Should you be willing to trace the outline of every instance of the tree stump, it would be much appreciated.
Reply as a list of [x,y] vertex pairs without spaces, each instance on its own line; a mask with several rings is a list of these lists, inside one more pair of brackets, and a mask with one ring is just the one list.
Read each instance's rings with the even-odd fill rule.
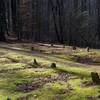
[[91,75],[93,83],[96,83],[94,84],[99,85],[100,83],[100,79],[98,73],[95,72],[91,72]]
[[9,98],[8,96],[7,100],[11,100],[10,96]]
[[38,65],[38,63],[36,59],[34,59],[34,64],[37,65]]
[[88,47],[86,48],[87,52],[90,52],[90,48]]
[[76,46],[72,46],[74,47],[71,49],[76,50],[77,49]]
[[64,43],[63,48],[66,48],[66,45]]
[[40,53],[44,52],[42,51],[44,50],[39,50]]
[[56,64],[54,63],[52,63],[51,66],[51,68],[56,68]]
[[31,47],[31,51],[35,50],[34,49],[34,47]]
[[52,49],[51,54],[55,54],[55,53]]
[[51,47],[55,46],[53,45],[55,44],[51,43]]

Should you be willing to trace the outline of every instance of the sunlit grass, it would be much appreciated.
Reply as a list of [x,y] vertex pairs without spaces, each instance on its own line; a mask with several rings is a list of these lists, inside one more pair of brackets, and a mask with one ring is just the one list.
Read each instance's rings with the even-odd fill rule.
[[[6,100],[8,96],[12,98],[12,100],[15,100],[20,97],[29,97],[29,100],[38,100],[56,100],[57,98],[63,100],[86,100],[86,97],[91,96],[98,96],[100,91],[100,87],[95,85],[96,86],[87,86],[85,87],[83,86],[85,81],[91,81],[91,72],[94,71],[98,72],[100,75],[99,67],[99,65],[97,69],[97,66],[92,66],[86,65],[82,66],[81,64],[76,65],[76,63],[74,60],[76,56],[80,56],[82,57],[87,55],[96,54],[100,54],[100,51],[98,50],[90,50],[92,51],[88,53],[85,49],[80,50],[76,52],[72,52],[71,54],[65,53],[67,54],[62,54],[56,55],[58,54],[50,55],[51,54],[46,55],[42,53],[34,55],[35,54],[20,51],[4,49],[0,48],[0,70],[7,70],[11,69],[12,71],[7,72],[3,73],[5,72],[0,73],[0,100]],[[36,82],[40,81],[39,77],[34,77],[36,76],[49,75],[58,75],[56,74],[60,71],[64,71],[62,72],[68,73],[74,76],[78,76],[77,77],[76,79],[71,79],[66,82],[62,81],[59,81],[59,80],[55,82],[44,84],[44,86],[35,90],[31,91],[32,92],[27,93],[16,91],[16,84],[22,84]],[[35,58],[37,61],[43,68],[33,68],[35,67],[28,69],[27,67],[32,65],[34,61]],[[50,68],[50,64],[54,62],[57,63],[57,67],[56,69],[52,69]],[[44,50],[48,51],[48,48],[41,48]],[[23,68],[20,70],[15,70],[15,71],[13,70],[18,68]],[[72,88],[72,90],[68,89],[71,88]],[[19,50],[22,50],[20,49],[16,48]],[[52,49],[51,47],[50,52]],[[36,97],[34,96],[35,94],[36,96]],[[27,69],[22,69],[25,68]]]

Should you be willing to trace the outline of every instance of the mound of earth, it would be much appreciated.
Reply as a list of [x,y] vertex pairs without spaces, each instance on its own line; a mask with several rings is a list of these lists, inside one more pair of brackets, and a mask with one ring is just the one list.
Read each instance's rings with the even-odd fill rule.
[[87,64],[100,65],[100,55],[88,55],[84,56],[81,56],[83,57],[79,56],[76,58],[76,62],[81,63]]

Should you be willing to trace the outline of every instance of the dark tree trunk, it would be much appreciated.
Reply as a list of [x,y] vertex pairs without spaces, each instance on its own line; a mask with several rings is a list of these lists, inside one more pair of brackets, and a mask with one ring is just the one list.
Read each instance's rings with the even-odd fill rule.
[[54,23],[55,31],[57,35],[58,42],[60,43],[64,43],[63,34],[64,21],[63,23],[64,14],[63,9],[64,9],[63,5],[63,1],[59,0],[60,1],[56,0],[55,5],[54,5],[52,0],[49,1],[51,6],[53,17]]
[[0,41],[4,41],[5,43],[6,39],[4,33],[1,33],[0,36]]
[[50,3],[52,11],[54,23],[55,31],[57,36],[58,42],[62,41],[60,40],[60,36],[57,25],[56,19],[56,15],[55,11],[56,7],[54,7],[52,0],[50,0]]
[[19,32],[17,37],[19,38],[17,39],[21,41],[22,39],[22,33]]
[[0,27],[0,41],[6,41],[5,32],[3,31],[3,27]]
[[0,41],[6,41],[5,33],[6,29],[6,15],[5,2],[2,0],[0,2]]
[[97,30],[98,34],[97,32],[98,38],[99,40],[100,38],[100,0],[97,0],[97,7],[98,17],[97,21],[98,19],[98,25]]

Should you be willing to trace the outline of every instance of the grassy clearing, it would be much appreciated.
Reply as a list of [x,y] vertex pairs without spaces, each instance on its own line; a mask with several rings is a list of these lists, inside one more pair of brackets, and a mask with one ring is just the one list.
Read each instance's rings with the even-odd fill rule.
[[[99,66],[95,65],[80,64],[76,62],[73,58],[79,56],[83,57],[84,56],[93,54],[98,55],[100,54],[99,50],[93,50],[89,53],[86,52],[85,49],[80,49],[76,51],[70,51],[73,53],[69,53],[70,49],[69,47],[67,48],[64,48],[64,52],[65,50],[66,52],[64,55],[62,52],[59,54],[44,54],[43,50],[42,52],[34,53],[30,51],[30,53],[25,51],[18,51],[5,48],[0,48],[0,100],[6,100],[8,96],[12,98],[12,100],[59,100],[88,100],[88,98],[92,98],[95,100],[99,100],[98,96],[100,95],[100,86],[93,85],[89,84],[87,86],[87,83],[91,82],[91,78],[90,75],[91,71],[95,71],[99,73],[100,73],[100,69]],[[31,86],[31,88],[34,83],[41,84],[41,86],[33,87],[32,90],[28,91],[24,91],[24,85]],[[52,69],[51,70],[50,65],[52,62],[56,62],[57,63],[57,67],[56,69]],[[56,48],[55,47],[43,47],[42,49],[46,51],[50,48],[50,53],[52,50],[56,50]],[[33,66],[34,57],[39,63],[39,64],[36,69],[34,65]],[[22,89],[19,92],[19,87],[20,85]],[[29,46],[28,48],[24,48],[24,50],[29,49]],[[68,53],[67,54],[67,49],[68,49]],[[38,66],[42,66],[41,68]],[[38,49],[40,49],[39,46]]]

